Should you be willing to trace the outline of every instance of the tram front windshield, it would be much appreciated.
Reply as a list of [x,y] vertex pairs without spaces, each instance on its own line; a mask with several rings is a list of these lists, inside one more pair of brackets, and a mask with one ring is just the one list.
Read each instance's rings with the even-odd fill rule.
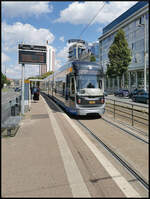
[[84,75],[77,76],[77,90],[79,93],[81,89],[90,88],[100,88],[101,90],[102,86],[102,81],[98,75],[86,75],[88,74]]

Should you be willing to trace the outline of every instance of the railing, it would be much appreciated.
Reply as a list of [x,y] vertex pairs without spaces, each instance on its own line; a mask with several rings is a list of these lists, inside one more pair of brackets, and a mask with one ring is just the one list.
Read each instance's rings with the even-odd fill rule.
[[1,135],[2,137],[7,136],[14,136],[14,133],[16,133],[15,129],[17,128],[19,123],[21,119],[21,95],[17,95],[19,96],[12,96],[9,100],[2,103],[1,110]]
[[149,126],[149,116],[148,107],[147,107],[133,103],[124,102],[113,99],[106,98],[106,113],[107,111],[111,113],[112,113],[114,119],[116,119],[116,117],[123,118],[124,122],[127,122],[127,119],[130,123],[130,125],[135,126],[135,123],[141,124],[147,127]]

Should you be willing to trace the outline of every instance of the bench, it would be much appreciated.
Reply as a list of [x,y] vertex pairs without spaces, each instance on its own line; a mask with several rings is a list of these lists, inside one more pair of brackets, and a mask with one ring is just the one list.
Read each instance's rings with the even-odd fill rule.
[[1,128],[3,129],[7,129],[7,136],[13,136],[11,134],[11,130],[16,128],[19,124],[19,123],[21,120],[21,116],[10,116],[6,121],[1,124]]

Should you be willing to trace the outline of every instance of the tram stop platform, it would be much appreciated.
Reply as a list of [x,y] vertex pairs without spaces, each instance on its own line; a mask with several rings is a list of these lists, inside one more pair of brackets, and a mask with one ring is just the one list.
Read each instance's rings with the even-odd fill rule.
[[[2,198],[9,197],[117,197],[126,197],[125,192],[118,187],[117,180],[115,182],[113,179],[100,163],[88,146],[92,147],[92,143],[85,143],[88,138],[82,138],[77,134],[81,131],[72,121],[72,126],[71,124],[60,110],[56,108],[54,104],[46,97],[40,95],[39,101],[35,102],[32,101],[30,111],[26,113],[24,118],[21,122],[20,127],[14,137],[2,138],[2,179],[1,184],[2,192]],[[137,197],[136,193],[130,186],[129,196]],[[97,149],[93,147],[93,151],[98,154]],[[116,179],[119,176],[115,176]]]

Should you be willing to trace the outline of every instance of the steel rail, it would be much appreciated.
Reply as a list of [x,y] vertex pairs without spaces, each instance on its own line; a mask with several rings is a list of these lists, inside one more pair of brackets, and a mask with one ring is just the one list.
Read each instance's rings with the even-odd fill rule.
[[99,138],[87,127],[81,122],[78,119],[77,121],[78,123],[87,130],[89,134],[93,136],[98,142],[100,144],[108,151],[109,151],[112,156],[122,164],[120,165],[123,165],[128,171],[128,173],[129,171],[131,175],[132,174],[144,187],[145,188],[148,190],[149,190],[149,184],[133,169],[122,159],[113,151]]
[[[149,190],[149,185],[146,181],[146,180],[142,178],[139,174],[126,163],[125,160],[121,159],[114,151],[113,152],[111,148],[110,150],[110,147],[109,147],[99,138],[87,127],[81,122],[78,120],[76,120],[80,125],[86,129],[88,133],[94,137],[97,141],[97,142],[103,146],[115,159],[119,161],[119,163],[125,167],[129,173],[137,179],[144,187],[145,188],[148,190]],[[44,94],[47,96],[45,93]],[[53,101],[56,103],[54,100]],[[57,104],[59,105],[58,102]]]
[[125,129],[114,123],[107,120],[108,119],[101,118],[101,119],[110,124],[116,127],[129,134],[134,137],[147,144],[148,144],[150,143],[145,140],[136,135]]

